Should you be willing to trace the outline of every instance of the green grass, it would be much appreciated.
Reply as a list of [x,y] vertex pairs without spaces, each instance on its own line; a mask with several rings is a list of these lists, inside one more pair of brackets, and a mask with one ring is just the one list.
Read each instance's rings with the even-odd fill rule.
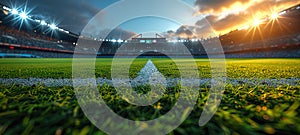
[[[227,59],[226,64],[227,76],[230,78],[300,78],[300,59]],[[1,70],[0,71],[0,78],[27,78],[31,77],[48,78],[72,78],[72,59],[0,59]],[[169,59],[152,59],[152,60],[162,74],[168,77],[179,77],[180,75],[177,67],[173,61]],[[97,59],[96,62],[95,73],[96,77],[110,78],[111,68],[112,59],[106,58],[108,59]],[[197,64],[200,77],[208,78],[211,77],[211,68],[208,59],[195,59]],[[131,64],[130,73],[130,77],[133,78],[137,75],[138,71],[142,68],[148,59],[137,59]],[[177,59],[175,60],[182,63],[181,65],[186,67],[190,67],[191,63],[189,59]],[[117,63],[121,66],[129,63],[126,58],[122,63]]]
[[[202,111],[205,100],[206,101],[209,88],[202,87],[196,104],[190,116],[180,126],[169,134],[232,134],[236,133],[243,134],[270,134],[274,133],[281,134],[300,134],[300,119],[299,115],[300,97],[300,86],[290,87],[291,86],[272,88],[274,87],[261,86],[251,87],[246,85],[238,86],[227,85],[222,102],[220,106],[211,121],[203,127],[198,126],[198,120]],[[61,131],[64,134],[104,134],[95,127],[92,125],[84,115],[79,106],[72,87],[53,87],[35,86],[31,87],[9,86],[11,87],[0,86],[0,134],[54,134]],[[107,104],[117,113],[125,118],[137,120],[144,120],[156,118],[167,112],[175,101],[174,93],[179,88],[169,88],[161,100],[153,105],[144,107],[140,107],[128,104],[113,92],[113,88],[106,86],[102,86],[99,90]],[[153,134],[157,133],[154,129]]]
[[[169,134],[275,134],[300,134],[300,86],[283,86],[273,87],[262,85],[251,86],[246,84],[235,86],[227,83],[222,102],[217,111],[212,119],[203,127],[198,127],[198,121],[203,109],[204,104],[208,97],[209,87],[204,84],[200,87],[198,100],[191,114],[180,126]],[[100,131],[85,117],[78,104],[74,91],[72,87],[47,87],[39,85],[35,86],[6,86],[0,85],[0,134],[60,134],[105,134]],[[226,59],[227,76],[231,78],[300,78],[300,59]],[[52,78],[71,78],[72,74],[72,59],[0,59],[0,78],[27,78],[31,77]],[[168,88],[162,99],[153,105],[142,107],[132,105],[123,100],[115,93],[114,88],[104,85],[99,90],[107,104],[118,114],[129,119],[138,120],[144,120],[157,118],[167,112],[174,104],[179,91],[179,87]],[[180,77],[178,69],[173,61],[169,59],[151,59],[162,74],[168,77]],[[111,59],[97,59],[95,68],[97,77],[101,77],[110,78],[111,68]],[[208,59],[196,59],[197,66],[201,77],[209,78],[211,74]],[[137,59],[131,64],[130,73],[130,77],[134,78],[147,61],[149,59]],[[175,59],[183,65],[189,67],[190,59]],[[129,62],[125,58],[122,62],[118,63],[120,68]],[[146,92],[148,87],[139,87],[136,91]],[[152,134],[156,134],[155,129]]]

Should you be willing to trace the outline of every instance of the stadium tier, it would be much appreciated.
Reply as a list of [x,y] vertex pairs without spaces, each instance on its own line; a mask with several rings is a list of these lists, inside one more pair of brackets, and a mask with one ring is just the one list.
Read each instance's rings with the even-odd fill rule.
[[253,26],[249,28],[236,30],[230,32],[224,35],[218,37],[202,40],[194,40],[184,39],[183,42],[168,42],[164,37],[148,38],[132,38],[127,41],[123,40],[120,42],[109,40],[100,41],[92,39],[84,39],[83,43],[92,44],[88,47],[78,47],[75,49],[79,36],[66,30],[57,27],[51,24],[47,24],[43,21],[37,18],[28,20],[29,25],[20,27],[20,24],[12,21],[14,17],[7,8],[9,8],[0,4],[2,12],[0,14],[0,57],[39,57],[60,58],[73,57],[74,52],[77,53],[97,53],[98,57],[112,57],[117,54],[117,55],[124,56],[139,55],[147,57],[163,57],[165,54],[174,56],[183,57],[191,55],[195,57],[207,57],[207,52],[222,53],[219,51],[215,51],[214,48],[204,48],[202,44],[213,42],[221,42],[226,57],[300,57],[300,5],[295,6],[280,12],[280,18],[273,20],[270,18],[265,18],[259,26]]

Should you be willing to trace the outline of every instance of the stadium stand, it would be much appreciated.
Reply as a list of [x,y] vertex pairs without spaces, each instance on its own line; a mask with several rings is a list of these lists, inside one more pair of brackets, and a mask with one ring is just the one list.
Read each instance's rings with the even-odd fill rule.
[[280,13],[280,17],[275,20],[268,18],[263,22],[259,26],[248,29],[240,30],[236,30],[224,35],[219,37],[227,57],[300,57],[300,5],[292,7],[281,12]]
[[[121,55],[133,55],[137,53],[141,54],[146,57],[165,56],[162,54],[167,54],[184,57],[191,54],[195,57],[207,57],[206,51],[210,51],[204,49],[203,44],[209,42],[215,42],[220,41],[227,57],[300,57],[300,5],[298,5],[280,12],[280,17],[273,20],[269,18],[265,18],[261,25],[245,29],[235,30],[221,36],[203,40],[191,41],[193,40],[186,39],[182,42],[168,42],[162,37],[156,38],[151,38],[152,42],[147,42],[151,39],[136,38],[126,41],[125,40],[118,42],[106,39],[100,42],[96,40],[88,38],[84,39],[84,43],[91,45],[87,47],[76,48],[78,52],[87,53],[93,52],[98,54],[98,57],[113,57],[117,52]],[[75,34],[57,27],[55,32],[49,32],[49,28],[44,28],[47,26],[41,26],[41,20],[32,20],[28,21],[30,27],[20,27],[19,24],[12,23],[13,16],[8,14],[9,12],[4,5],[0,5],[0,28],[0,57],[33,57],[38,58],[42,57],[53,58],[68,58],[73,57],[73,52],[77,53],[75,49],[79,36]],[[182,44],[190,50],[186,53],[183,48],[178,44]],[[217,54],[220,52],[214,52]]]
[[[3,53],[10,54],[7,56],[12,57],[13,55],[11,54],[28,54],[24,56],[26,56],[33,55],[30,57],[61,57],[72,57],[73,49],[74,51],[74,46],[70,44],[66,43],[62,41],[56,40],[47,36],[41,36],[38,34],[34,34],[23,31],[19,31],[11,27],[0,26],[1,33],[0,40],[0,48],[1,48],[0,52]],[[1,56],[5,58],[5,55]]]

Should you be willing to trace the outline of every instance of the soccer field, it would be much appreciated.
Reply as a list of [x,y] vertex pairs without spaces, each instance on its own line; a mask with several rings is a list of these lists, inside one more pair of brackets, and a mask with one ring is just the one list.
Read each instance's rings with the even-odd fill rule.
[[[296,78],[300,78],[300,59],[278,59],[275,58],[271,59],[226,59],[226,69],[228,78]],[[16,59],[12,59],[0,59],[1,70],[0,73],[0,78],[28,78],[32,77],[37,78],[72,78],[72,59],[65,59],[61,58],[57,59]],[[179,73],[175,63],[170,59],[163,59],[155,58],[151,59],[155,65],[162,74],[167,77],[179,77]],[[174,59],[177,61],[181,62],[183,66],[189,67],[192,62],[195,61],[198,67],[200,78],[210,78],[210,66],[209,59]],[[111,70],[112,58],[101,58],[96,60],[95,73],[95,77],[107,78],[111,78]],[[131,64],[130,71],[130,77],[134,78],[137,74],[143,67],[146,63],[148,59],[141,58],[136,60]],[[128,59],[124,58],[122,63],[117,64],[123,65],[130,64]]]
[[[219,107],[213,118],[203,127],[198,126],[198,121],[202,111],[205,102],[208,98],[210,88],[209,84],[201,84],[196,104],[191,113],[183,123],[169,134],[203,134],[207,133],[212,134],[300,134],[300,59],[226,59],[226,73],[228,78],[223,98]],[[58,85],[60,86],[43,84],[43,80],[52,79],[54,82],[65,79],[64,82],[71,82],[72,76],[72,59],[0,59],[0,64],[1,68],[0,73],[0,98],[0,134],[93,134],[104,134],[104,132],[98,130],[85,116],[78,104],[72,85],[69,83]],[[117,94],[113,87],[104,83],[98,86],[99,91],[108,106],[117,114],[131,120],[150,120],[162,116],[172,108],[176,102],[180,90],[180,86],[169,86],[159,101],[152,105],[146,106],[138,106],[129,104]],[[211,78],[211,70],[209,59],[175,59],[177,60],[155,58],[151,60],[161,74],[168,78],[180,78],[180,73],[174,61],[182,63],[183,66],[189,67],[191,62],[195,61],[198,67],[199,75],[200,79],[207,79]],[[111,80],[111,71],[112,59],[108,58],[100,58],[96,60],[95,73],[95,77],[108,80]],[[132,79],[138,76],[140,71],[149,60],[144,58],[136,59],[131,64],[124,58],[119,66],[125,65],[130,64],[129,75]],[[142,86],[134,89],[139,92],[144,93],[150,90],[148,86]],[[33,78],[42,80],[33,85],[25,81],[35,80]],[[153,129],[153,135],[157,131]],[[158,127],[163,126],[158,124]]]

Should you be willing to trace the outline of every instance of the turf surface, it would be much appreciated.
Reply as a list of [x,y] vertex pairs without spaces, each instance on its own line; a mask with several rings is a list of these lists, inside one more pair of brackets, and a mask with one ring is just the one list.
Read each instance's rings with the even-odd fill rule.
[[[300,78],[300,59],[227,59],[226,62],[227,77],[232,78]],[[27,78],[31,77],[42,78],[72,78],[72,59],[0,59],[1,70],[0,71],[0,78]],[[175,64],[172,60],[168,59],[151,59],[160,72],[167,77],[180,77],[179,72]],[[111,69],[112,59],[107,58],[107,59],[96,59],[95,73],[96,77],[111,78]],[[207,78],[211,78],[211,73],[210,64],[208,59],[195,59],[199,71],[200,77]],[[130,73],[130,77],[134,78],[143,66],[144,66],[148,59],[137,59],[131,64]],[[176,60],[184,63],[183,66],[189,67],[191,59],[176,59]],[[122,63],[117,63],[121,65],[130,64],[126,58]]]
[[[202,85],[199,91],[199,95],[198,100],[190,116],[180,126],[169,134],[280,134],[300,134],[300,86],[287,86],[289,85],[275,87],[264,85],[251,86],[246,84],[235,86],[227,84],[221,104],[211,121],[203,127],[198,127],[198,121],[209,92],[209,86]],[[79,106],[72,87],[46,87],[41,85],[25,86],[14,85],[12,86],[6,86],[0,85],[0,134],[103,134],[84,115]],[[300,59],[227,59],[227,76],[230,78],[299,78],[300,66]],[[1,70],[0,71],[0,78],[26,78],[30,77],[51,78],[71,78],[72,68],[72,59],[0,59]],[[115,93],[112,87],[105,85],[98,88],[102,95],[108,105],[118,114],[129,119],[140,120],[154,119],[166,113],[174,104],[179,87],[168,88],[162,99],[158,102],[152,105],[144,107],[139,107],[128,104]],[[152,59],[153,62],[163,75],[170,77],[178,77],[178,70],[173,62],[168,59]],[[96,76],[110,78],[110,73],[111,59],[98,59],[96,65]],[[201,77],[210,78],[210,68],[208,59],[196,59],[199,69]],[[134,77],[147,61],[147,59],[137,59],[132,63],[129,76]],[[147,90],[147,86],[138,88],[142,91]],[[124,63],[119,63],[120,65],[129,63],[124,58]],[[177,59],[183,61],[189,61],[186,59]],[[155,129],[152,134],[156,134]]]

